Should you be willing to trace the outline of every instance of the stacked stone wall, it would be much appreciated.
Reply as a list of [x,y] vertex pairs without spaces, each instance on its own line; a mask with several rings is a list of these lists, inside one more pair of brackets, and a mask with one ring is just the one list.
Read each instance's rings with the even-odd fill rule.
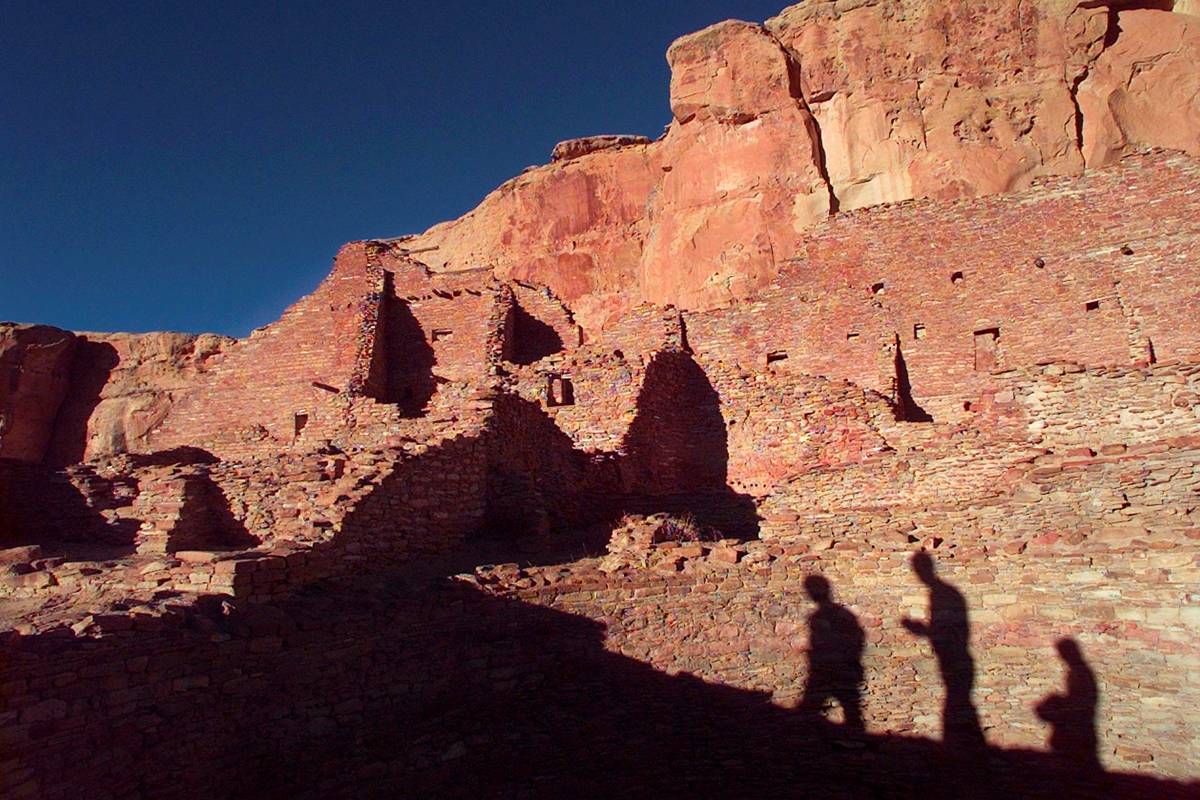
[[[267,606],[138,608],[88,617],[72,629],[8,638],[1,668],[0,740],[11,765],[0,777],[6,796],[66,797],[88,784],[102,797],[337,796],[404,789],[450,796],[514,791],[534,780],[550,794],[638,781],[667,791],[682,759],[704,752],[688,774],[698,789],[724,777],[757,790],[873,786],[905,797],[926,791],[965,791],[985,768],[1005,796],[1052,797],[1058,791],[1101,792],[1045,750],[1050,727],[1038,714],[1047,698],[1064,691],[1065,671],[1053,648],[1062,637],[1076,641],[1099,688],[1096,722],[1099,761],[1109,770],[1191,776],[1198,752],[1188,723],[1200,693],[1196,680],[1195,605],[1186,599],[1197,581],[1195,540],[1153,550],[1098,548],[1095,542],[1035,546],[1020,554],[959,548],[934,550],[939,579],[962,593],[969,618],[975,709],[990,751],[965,774],[951,771],[941,750],[944,677],[928,642],[907,631],[901,620],[927,618],[928,590],[910,571],[911,546],[815,552],[796,544],[659,545],[654,569],[602,573],[593,566],[483,569],[476,582],[509,598],[500,602],[477,589],[405,590],[365,581]],[[862,707],[869,759],[821,743],[838,731],[819,728],[799,707],[809,678],[810,617],[817,609],[804,587],[808,576],[821,575],[864,632]],[[1189,797],[1182,785],[1163,782],[1128,785],[1113,775],[1105,796]]]
[[787,356],[781,367],[851,381],[890,397],[895,393],[897,336],[915,401],[937,420],[956,421],[965,417],[963,404],[990,382],[993,371],[1058,361],[1117,366],[1195,359],[1200,348],[1194,308],[1199,299],[1191,271],[1200,256],[1195,196],[1190,190],[1200,171],[1194,158],[1158,155],[1132,157],[1113,169],[1045,183],[1025,192],[952,203],[908,202],[840,215],[817,228],[777,283],[750,302],[717,311],[685,315],[689,344],[701,359],[737,362],[750,369],[765,365],[769,353]]

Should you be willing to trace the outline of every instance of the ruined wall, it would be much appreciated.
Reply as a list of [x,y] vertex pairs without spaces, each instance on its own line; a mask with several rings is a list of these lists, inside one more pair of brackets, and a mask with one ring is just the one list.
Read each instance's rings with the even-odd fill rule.
[[955,421],[965,417],[964,403],[990,383],[994,371],[1065,359],[1088,365],[1126,365],[1196,358],[1196,315],[1189,311],[1199,299],[1190,266],[1198,258],[1194,199],[1187,189],[1197,174],[1197,161],[1181,157],[1138,157],[1113,169],[1037,187],[1029,192],[951,204],[929,202],[897,205],[841,216],[824,225],[807,240],[804,257],[754,301],[725,310],[686,315],[689,345],[703,358],[738,362],[749,368],[764,364],[770,353],[787,354],[782,366],[810,374],[846,379],[890,397],[895,395],[897,336],[915,402],[936,420]]
[[70,384],[57,415],[46,461],[59,466],[126,453],[148,452],[148,434],[162,422],[174,404],[189,394],[206,371],[221,360],[222,351],[232,345],[234,340],[219,336],[170,333],[128,334],[79,333],[72,363]]
[[220,364],[211,369],[193,393],[173,409],[161,426],[150,434],[150,445],[158,450],[187,445],[201,447],[219,455],[249,454],[257,450],[286,448],[311,423],[314,429],[331,427],[341,416],[345,398],[341,397],[370,344],[371,330],[363,330],[365,317],[376,309],[383,276],[373,267],[366,243],[347,244],[335,259],[333,271],[318,289],[289,308],[278,322],[252,333],[250,337],[229,348]]
[[[496,300],[477,274],[432,278],[399,250],[379,242],[359,242],[345,246],[335,260],[333,271],[317,290],[287,310],[280,320],[237,343],[151,435],[151,445],[159,449],[188,445],[202,447],[222,457],[254,456],[290,448],[311,449],[330,439],[340,444],[383,445],[387,429],[415,438],[429,432],[421,421],[408,425],[403,420],[424,418],[437,408],[452,408],[468,396],[486,371],[489,321]],[[361,423],[364,434],[355,440],[354,431]]]
[[[1075,640],[1096,683],[1097,757],[1106,768],[1182,778],[1191,775],[1198,753],[1187,722],[1200,695],[1195,676],[1194,606],[1177,601],[1197,579],[1195,542],[1151,550],[1038,544],[1017,555],[963,546],[935,550],[938,579],[963,594],[971,638],[954,669],[974,669],[974,705],[990,750],[963,760],[965,754],[941,738],[945,674],[927,642],[905,629],[902,619],[927,620],[929,591],[910,569],[911,546],[815,552],[769,544],[679,546],[656,547],[656,569],[606,575],[589,566],[481,569],[480,583],[511,596],[501,601],[475,589],[358,582],[267,606],[143,609],[96,614],[72,630],[6,639],[0,743],[16,765],[0,774],[0,786],[8,796],[64,797],[92,785],[100,797],[345,796],[403,790],[450,796],[509,792],[534,781],[550,795],[636,785],[679,793],[679,763],[704,753],[687,772],[689,792],[733,780],[755,792],[798,789],[915,796],[977,788],[982,769],[1001,796],[1049,797],[1087,791],[1095,777],[1070,754],[1045,753],[1051,728],[1088,739],[1087,699],[1067,718],[1052,714],[1046,698],[1066,692],[1068,677],[1053,647],[1061,637]],[[865,759],[842,731],[815,718],[800,703],[809,680],[810,615],[819,610],[804,588],[807,576],[822,575],[863,636]],[[1182,785],[1110,774],[1105,797],[1189,797]],[[1160,698],[1152,708],[1142,700],[1148,690]]]

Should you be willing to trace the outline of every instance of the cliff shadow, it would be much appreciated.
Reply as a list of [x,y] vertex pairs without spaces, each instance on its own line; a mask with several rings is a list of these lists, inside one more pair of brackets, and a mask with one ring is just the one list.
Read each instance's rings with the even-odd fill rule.
[[114,346],[106,342],[94,342],[80,336],[73,357],[70,386],[57,414],[52,438],[44,462],[52,466],[65,466],[83,461],[89,440],[88,426],[94,412],[101,402],[103,390],[120,361],[119,354]]

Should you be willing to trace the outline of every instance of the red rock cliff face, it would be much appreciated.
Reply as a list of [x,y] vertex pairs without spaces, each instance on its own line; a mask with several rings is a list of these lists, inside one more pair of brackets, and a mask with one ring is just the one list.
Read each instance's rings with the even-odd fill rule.
[[40,461],[48,444],[57,411],[67,390],[76,341],[73,334],[50,326],[0,323],[0,457],[25,461]]
[[670,47],[672,123],[659,141],[598,149],[574,148],[585,155],[528,171],[500,187],[463,218],[436,226],[410,243],[434,271],[489,266],[500,277],[545,282],[571,305],[586,328],[599,328],[615,314],[644,299],[702,310],[745,298],[769,282],[796,252],[801,235],[828,213],[919,197],[953,199],[1021,189],[1038,177],[1076,174],[1153,145],[1200,154],[1200,25],[1194,5],[1182,2],[1079,2],[1075,0],[819,0],[791,6],[763,25],[729,21],[680,39]]
[[167,415],[173,406],[191,393],[196,380],[216,364],[234,340],[212,334],[196,335],[169,332],[140,334],[78,334],[69,385],[58,413],[44,460],[57,466],[122,453],[148,451],[148,435]]
[[145,451],[147,433],[163,419],[174,403],[189,392],[190,385],[231,340],[221,336],[171,333],[129,334],[76,334],[49,326],[0,324],[0,458],[60,465],[121,453]]

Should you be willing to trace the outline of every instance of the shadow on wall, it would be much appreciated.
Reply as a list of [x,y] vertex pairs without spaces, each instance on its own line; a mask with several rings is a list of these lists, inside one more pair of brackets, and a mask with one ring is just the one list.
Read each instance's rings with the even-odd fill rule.
[[897,334],[894,344],[894,388],[892,401],[896,420],[904,422],[933,422],[933,417],[929,414],[918,404],[913,396],[911,382],[906,362],[903,355],[900,338]]
[[99,479],[89,472],[75,479],[66,472],[39,465],[0,460],[0,494],[3,500],[0,548],[39,544],[47,555],[63,555],[80,544],[105,548],[105,557],[118,557],[132,552],[141,520],[128,518],[106,518],[104,512],[130,505],[138,490],[138,480],[133,477],[124,477],[114,481]]
[[178,518],[166,548],[168,552],[199,549],[245,549],[257,546],[261,540],[249,532],[242,521],[234,515],[228,498],[224,491],[206,472],[200,471],[182,477],[182,491],[179,501],[182,505],[177,514]]
[[[48,677],[83,663],[122,663],[140,653],[170,653],[174,684],[189,688],[160,696],[134,693],[125,704],[75,704],[72,717],[40,721],[38,737],[17,742],[5,755],[35,773],[44,796],[77,794],[100,783],[119,796],[167,798],[560,797],[1099,798],[1200,798],[1200,785],[1104,771],[1094,748],[1095,681],[1076,643],[1059,644],[1068,668],[1067,690],[1038,706],[1051,722],[1051,752],[994,747],[982,742],[865,733],[849,707],[841,724],[826,718],[829,702],[860,706],[862,627],[819,575],[810,577],[809,686],[797,711],[774,706],[767,694],[706,682],[685,673],[672,676],[605,648],[605,627],[594,620],[494,596],[457,581],[425,582],[400,576],[320,586],[283,603],[213,611],[187,629],[144,631],[93,641],[30,637],[11,644],[22,656],[0,660],[0,684],[17,679],[17,670]],[[127,730],[131,734],[97,737],[90,732]],[[932,609],[928,627],[937,628],[940,610]]]
[[422,417],[437,389],[437,379],[432,371],[436,361],[435,353],[423,329],[408,303],[395,297],[390,274],[388,273],[382,298],[366,394],[378,401],[397,405],[405,417]]
[[659,351],[648,365],[636,403],[636,415],[623,440],[617,466],[622,484],[621,512],[692,514],[702,526],[717,529],[724,536],[748,539],[758,536],[758,516],[753,498],[736,492],[727,485],[729,456],[728,435],[719,396],[703,369],[684,348]]
[[506,343],[511,342],[511,352],[505,354],[505,360],[518,365],[530,365],[546,357],[563,351],[564,343],[558,332],[550,325],[532,315],[514,301],[511,312],[511,336],[507,337]]
[[[228,497],[202,466],[217,462],[212,454],[198,448],[184,447],[156,453],[123,456],[137,472],[106,477],[85,464],[66,470],[0,460],[0,546],[40,545],[47,555],[84,555],[96,559],[119,558],[158,540],[162,552],[219,548],[246,549],[261,543],[234,513]],[[152,520],[157,524],[139,534],[144,522]]]
[[718,394],[704,371],[686,351],[668,350],[657,353],[647,366],[643,383],[636,402],[636,415],[624,438],[626,483],[635,491],[653,495],[719,492],[726,487],[729,454],[727,432]]
[[486,525],[490,533],[507,537],[555,530],[572,532],[600,526],[577,544],[586,553],[603,552],[609,525],[626,513],[650,514],[661,512],[693,516],[702,527],[714,529],[727,537],[754,538],[758,533],[758,518],[753,498],[733,491],[726,483],[729,457],[726,429],[718,395],[701,367],[682,349],[659,352],[647,367],[634,418],[618,452],[590,453],[581,452],[540,405],[506,393],[496,398],[489,447],[489,471]]
[[80,337],[73,357],[72,380],[57,416],[45,462],[53,466],[65,466],[83,461],[89,440],[88,425],[93,413],[101,401],[101,393],[120,361],[117,349],[107,342],[93,342]]

